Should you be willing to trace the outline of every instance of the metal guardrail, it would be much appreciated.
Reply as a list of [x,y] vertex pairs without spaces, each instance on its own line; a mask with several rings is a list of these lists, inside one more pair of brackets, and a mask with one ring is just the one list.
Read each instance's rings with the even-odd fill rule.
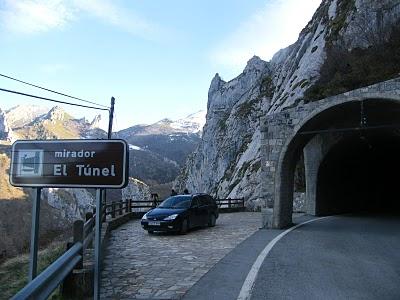
[[244,198],[240,198],[234,199],[229,198],[225,199],[215,199],[220,211],[244,211],[245,209]]
[[[86,213],[86,221],[79,220],[74,222],[73,239],[73,243],[70,249],[68,250],[34,279],[30,282],[11,299],[15,300],[32,299],[36,300],[47,299],[52,293],[74,269],[81,269],[83,265],[83,254],[86,248],[90,248],[94,238],[94,234],[96,211]],[[126,213],[137,212],[139,213],[155,207],[162,202],[153,200],[133,201],[131,198],[124,201],[115,202],[105,205],[101,213],[102,222],[106,221],[107,217],[115,218]],[[227,210],[231,211],[238,210],[244,210],[244,198],[238,199],[215,199],[220,210]]]
[[80,254],[83,246],[81,242],[76,243],[53,263],[41,273],[33,280],[21,290],[13,297],[11,298],[12,300],[35,299],[41,300],[42,299],[47,299],[51,294],[60,284],[80,261],[82,260],[82,255]]
[[[86,221],[78,220],[74,222],[73,229],[73,243],[69,243],[70,248],[62,255],[15,295],[10,299],[17,300],[33,299],[36,300],[47,299],[51,294],[66,278],[74,269],[82,269],[83,265],[83,254],[86,248],[91,248],[95,234],[94,235],[96,211],[86,213]],[[133,200],[129,199],[125,201],[116,202],[103,206],[101,213],[102,222],[106,221],[107,216],[116,217],[116,213],[118,213],[117,217],[125,213],[129,213],[136,208]],[[140,203],[141,208],[150,208],[154,207],[154,201],[137,201],[140,202],[146,202],[151,205],[142,206]]]

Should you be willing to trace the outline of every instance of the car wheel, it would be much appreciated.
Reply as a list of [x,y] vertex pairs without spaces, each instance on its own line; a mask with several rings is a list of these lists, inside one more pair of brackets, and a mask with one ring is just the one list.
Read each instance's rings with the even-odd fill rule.
[[186,219],[182,221],[182,223],[181,228],[179,233],[182,234],[186,234],[188,230],[188,220]]
[[150,234],[154,234],[154,231],[150,230],[147,232]]
[[211,214],[209,218],[208,225],[210,227],[214,227],[216,223],[216,218],[214,214]]

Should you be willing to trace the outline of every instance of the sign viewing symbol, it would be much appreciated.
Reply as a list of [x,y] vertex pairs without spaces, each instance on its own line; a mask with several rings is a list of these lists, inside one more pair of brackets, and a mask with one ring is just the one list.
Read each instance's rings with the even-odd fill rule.
[[21,177],[26,176],[42,176],[43,164],[43,150],[32,149],[27,149],[19,151],[18,156],[18,166],[17,170],[18,170],[16,175]]

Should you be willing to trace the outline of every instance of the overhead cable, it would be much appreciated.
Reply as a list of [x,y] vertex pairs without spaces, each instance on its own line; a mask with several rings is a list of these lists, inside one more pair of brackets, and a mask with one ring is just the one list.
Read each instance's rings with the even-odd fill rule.
[[101,107],[108,108],[108,107],[97,103],[79,98],[62,93],[49,89],[33,84],[17,79],[3,74],[0,74],[0,76],[5,78],[13,80],[24,84],[38,88],[46,91],[50,92],[67,97],[78,100],[84,102],[96,105]]
[[103,108],[91,106],[84,105],[57,100],[52,99],[38,96],[24,93],[6,89],[0,88],[0,91],[16,94],[24,96],[30,97],[47,101],[59,103],[64,104],[81,107],[99,110],[108,111],[110,110],[107,108]]

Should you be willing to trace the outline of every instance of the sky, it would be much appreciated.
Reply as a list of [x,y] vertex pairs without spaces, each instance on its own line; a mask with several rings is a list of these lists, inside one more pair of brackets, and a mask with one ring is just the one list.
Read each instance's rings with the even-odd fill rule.
[[[322,0],[204,0],[198,1],[178,0],[0,0],[0,73],[80,98],[108,106],[112,96],[116,98],[113,130],[119,130],[137,124],[151,124],[166,117],[175,120],[207,108],[207,93],[212,78],[217,72],[226,82],[239,75],[251,57],[255,54],[268,62],[278,50],[295,42],[300,32],[308,22]],[[53,103],[0,92],[0,109],[5,110],[19,104],[35,104],[52,108]],[[20,84],[0,77],[0,88],[18,91],[64,101],[69,99]],[[75,117],[92,119],[95,114],[101,113],[105,128],[108,118],[107,112],[60,105]]]

